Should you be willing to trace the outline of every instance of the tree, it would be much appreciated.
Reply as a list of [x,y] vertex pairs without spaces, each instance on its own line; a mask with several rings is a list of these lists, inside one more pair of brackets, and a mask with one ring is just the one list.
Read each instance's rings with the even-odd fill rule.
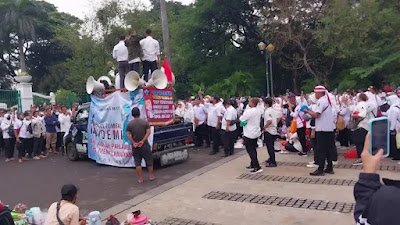
[[28,71],[26,66],[25,57],[24,46],[28,40],[35,40],[35,28],[39,22],[38,17],[42,16],[44,12],[37,6],[36,1],[32,0],[5,0],[0,3],[0,21],[2,21],[0,24],[2,36],[17,35],[20,66],[20,69],[24,72]]

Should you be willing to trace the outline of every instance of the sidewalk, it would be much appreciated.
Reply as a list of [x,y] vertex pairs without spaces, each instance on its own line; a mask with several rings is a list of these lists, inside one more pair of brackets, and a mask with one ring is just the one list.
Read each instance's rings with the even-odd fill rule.
[[[267,168],[263,167],[264,171],[256,175],[249,175],[245,168],[249,163],[249,158],[244,150],[230,158],[226,158],[182,177],[114,207],[102,213],[102,219],[114,213],[120,221],[125,220],[126,214],[140,209],[144,214],[161,224],[216,224],[227,225],[250,224],[270,224],[274,225],[287,224],[305,225],[320,224],[335,224],[339,225],[354,224],[353,215],[354,200],[353,195],[353,187],[361,170],[361,166],[357,167],[351,166],[352,160],[344,160],[340,153],[339,164],[335,170],[335,174],[317,178],[307,175],[315,169],[306,168],[305,165],[308,161],[312,161],[312,156],[301,157],[296,154],[277,154],[277,161],[280,162],[278,168]],[[400,166],[390,160],[384,160],[380,173],[382,177],[397,178],[400,170]],[[260,163],[266,159],[266,151],[264,146],[258,150]]]

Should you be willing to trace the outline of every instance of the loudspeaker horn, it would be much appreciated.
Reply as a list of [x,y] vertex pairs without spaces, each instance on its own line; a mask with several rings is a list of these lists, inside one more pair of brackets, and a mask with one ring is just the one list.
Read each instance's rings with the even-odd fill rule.
[[124,82],[125,86],[125,88],[129,91],[134,91],[140,87],[146,86],[144,80],[140,79],[140,78],[139,74],[135,71],[130,71],[130,72],[126,74]]
[[107,82],[109,86],[112,86],[112,82],[110,78],[107,76],[102,76],[97,80],[98,82],[105,81]]
[[159,68],[152,73],[152,77],[150,81],[149,79],[148,85],[156,87],[158,89],[164,89],[166,88],[168,84],[168,80],[164,72],[162,72]]
[[97,81],[92,77],[94,76],[90,76],[87,80],[86,86],[86,90],[88,94],[92,94],[94,91],[99,90],[103,90],[105,89],[104,84],[101,83]]

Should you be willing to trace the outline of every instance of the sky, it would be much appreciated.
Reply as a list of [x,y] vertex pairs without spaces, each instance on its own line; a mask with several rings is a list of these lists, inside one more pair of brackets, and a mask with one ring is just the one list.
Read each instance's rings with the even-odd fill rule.
[[[55,5],[58,9],[60,11],[64,12],[69,13],[82,19],[86,16],[84,15],[90,15],[93,11],[97,4],[103,0],[44,0],[51,3]],[[193,2],[195,0],[176,0],[174,1],[181,2],[184,4],[189,4]],[[134,0],[135,2],[142,3],[147,5],[151,3],[147,0]]]

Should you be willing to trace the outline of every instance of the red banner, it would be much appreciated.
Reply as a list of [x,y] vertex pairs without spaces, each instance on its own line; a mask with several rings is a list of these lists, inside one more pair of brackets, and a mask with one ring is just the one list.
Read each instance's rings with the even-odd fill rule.
[[173,93],[173,89],[166,89],[160,90],[147,87],[143,89],[144,102],[146,111],[147,120],[151,126],[159,126],[168,125],[174,122],[174,110]]

